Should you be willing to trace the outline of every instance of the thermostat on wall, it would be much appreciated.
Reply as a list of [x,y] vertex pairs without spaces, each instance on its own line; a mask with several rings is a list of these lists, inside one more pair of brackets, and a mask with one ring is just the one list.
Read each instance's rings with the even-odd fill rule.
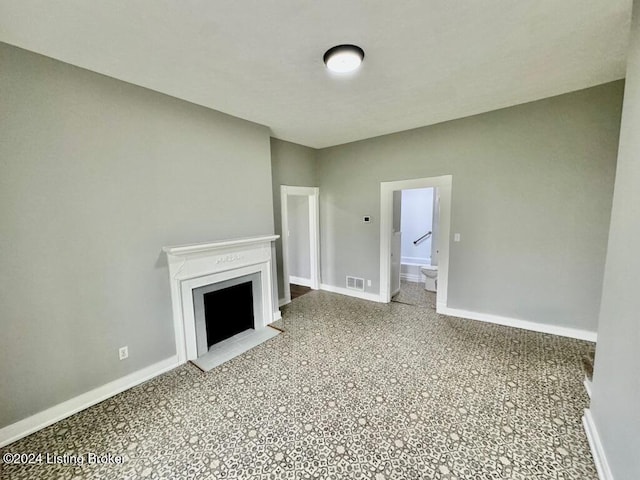
[[371,223],[371,216],[367,215],[365,216],[363,216],[363,222],[366,223]]

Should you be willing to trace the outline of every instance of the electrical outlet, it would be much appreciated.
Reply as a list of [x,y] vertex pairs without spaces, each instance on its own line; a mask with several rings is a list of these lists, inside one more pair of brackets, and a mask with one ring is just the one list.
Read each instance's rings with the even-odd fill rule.
[[372,286],[372,282],[369,278],[369,280],[367,280],[367,286],[370,287]]
[[119,359],[122,360],[128,358],[128,346],[124,346],[119,349]]

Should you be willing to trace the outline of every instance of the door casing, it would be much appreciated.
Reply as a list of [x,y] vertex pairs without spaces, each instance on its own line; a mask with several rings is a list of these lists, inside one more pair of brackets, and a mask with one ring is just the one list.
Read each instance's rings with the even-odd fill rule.
[[391,238],[393,234],[393,191],[420,188],[439,188],[440,202],[438,272],[437,310],[447,306],[447,301],[449,270],[450,231],[452,186],[453,178],[452,174],[440,176],[395,181],[381,182],[380,187],[381,208],[380,225],[380,289],[379,296],[381,302],[386,303],[391,302]]

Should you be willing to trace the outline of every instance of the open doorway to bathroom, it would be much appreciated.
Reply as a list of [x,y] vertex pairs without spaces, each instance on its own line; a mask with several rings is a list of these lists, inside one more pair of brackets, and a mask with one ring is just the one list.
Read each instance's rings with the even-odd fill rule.
[[392,275],[397,276],[392,283],[392,301],[402,303],[436,309],[437,273],[439,218],[439,189],[434,187],[394,190],[394,207],[393,211],[394,241],[392,245],[392,258],[400,258],[399,272],[393,271],[396,266],[392,264]]
[[435,177],[387,182],[381,182],[380,277],[380,297],[383,302],[389,302],[393,299],[405,303],[416,303],[438,309],[447,305],[450,216],[452,175]]

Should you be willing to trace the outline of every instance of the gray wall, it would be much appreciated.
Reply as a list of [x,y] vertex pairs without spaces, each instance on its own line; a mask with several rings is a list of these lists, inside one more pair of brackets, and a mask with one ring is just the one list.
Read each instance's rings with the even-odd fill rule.
[[288,224],[289,228],[288,247],[288,265],[289,275],[311,280],[310,264],[310,242],[309,219],[309,197],[304,196],[288,195]]
[[613,476],[617,480],[640,478],[640,348],[640,296],[638,292],[638,281],[640,269],[640,256],[638,250],[640,232],[640,106],[640,2],[635,0],[628,62],[617,171],[613,201],[607,258],[605,270],[592,393],[591,412],[603,445]]
[[[281,210],[280,185],[312,187],[318,187],[317,164],[316,160],[317,150],[297,144],[271,138],[271,158],[273,193],[273,210],[275,231],[278,235],[282,235],[281,228]],[[282,299],[284,286],[283,277],[282,254],[282,244],[281,238],[276,241],[277,270],[279,299]],[[322,190],[319,195],[322,197]]]
[[[581,91],[441,124],[321,150],[318,154],[319,176],[321,191],[321,263],[323,282],[342,287],[346,274],[373,280],[368,292],[379,293],[379,242],[380,182],[452,174],[453,188],[451,233],[461,232],[462,242],[450,244],[450,262],[448,302],[450,307],[544,323],[596,331],[611,203],[623,85],[621,81]],[[373,224],[362,224],[361,216],[372,213]]]
[[[269,132],[266,128],[5,45],[0,43],[0,320],[0,427],[6,425],[175,354],[168,272],[161,246],[273,233]],[[129,360],[118,361],[118,346],[129,345]]]

